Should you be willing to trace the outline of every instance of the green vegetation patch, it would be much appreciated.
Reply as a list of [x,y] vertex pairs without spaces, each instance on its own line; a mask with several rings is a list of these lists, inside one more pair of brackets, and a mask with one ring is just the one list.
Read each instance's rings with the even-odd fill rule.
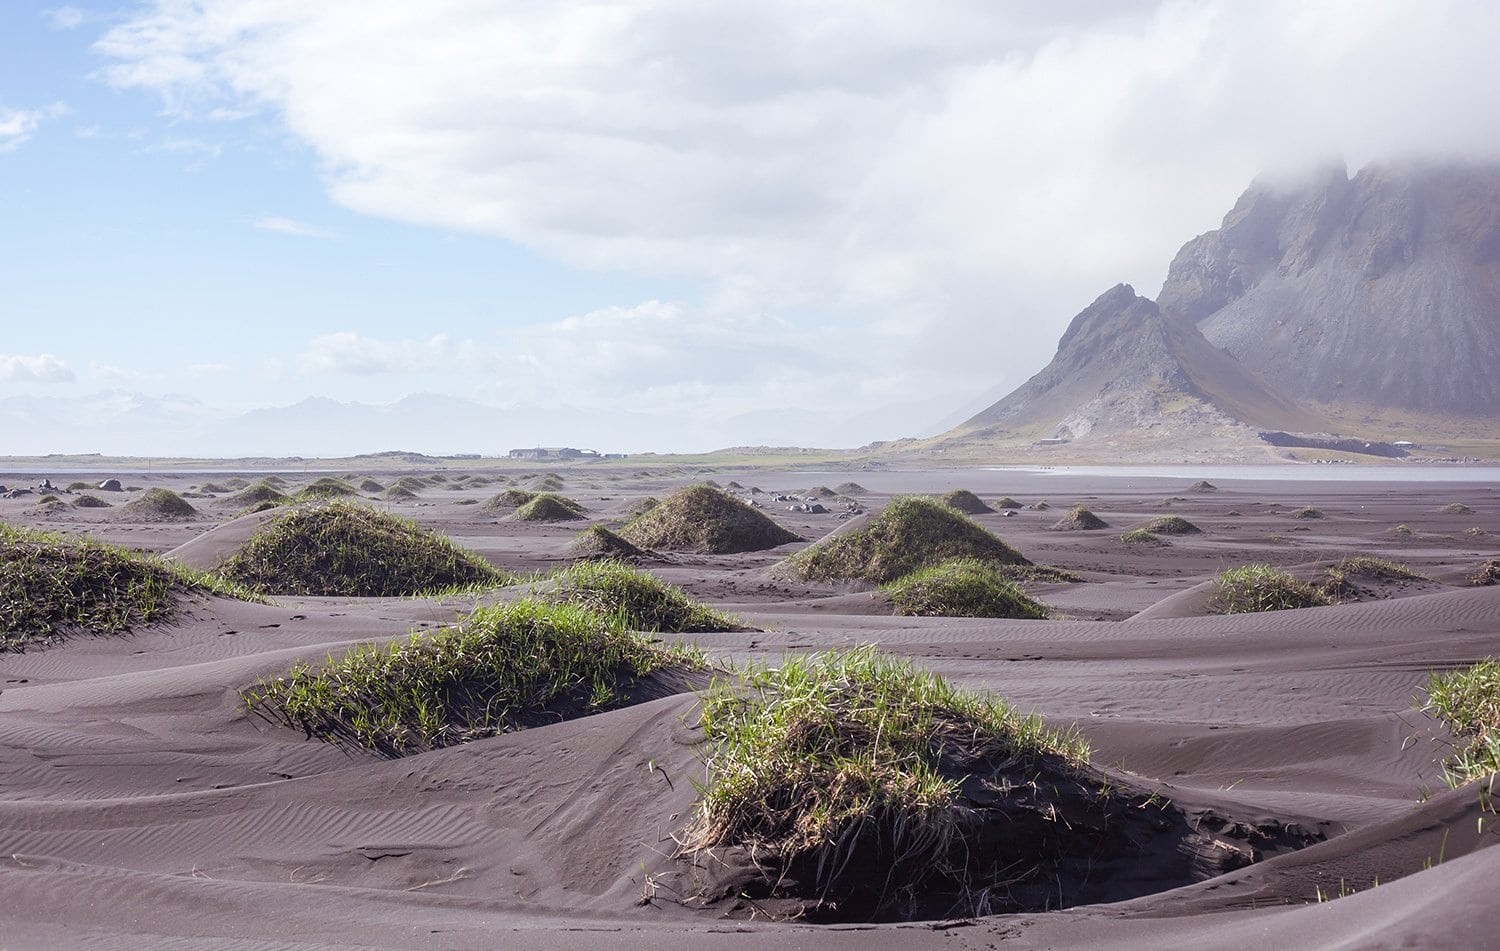
[[358,487],[360,491],[368,494],[375,494],[383,492],[386,487],[384,484],[372,478],[365,478],[359,483]]
[[967,517],[935,499],[917,496],[903,496],[893,499],[880,514],[861,527],[829,537],[785,559],[777,569],[797,579],[822,581],[860,579],[879,584],[887,583],[918,570],[958,558],[969,558],[1009,565],[1030,565],[1030,560]]
[[1019,510],[1022,506],[1018,501],[1009,496],[1005,496],[993,503],[993,508]]
[[416,493],[398,485],[392,485],[380,493],[381,498],[388,501],[403,501],[413,499],[418,497]]
[[250,506],[265,502],[278,504],[286,500],[287,496],[267,480],[261,480],[246,487],[239,492],[229,497],[227,501],[238,506]]
[[908,616],[1043,619],[1048,616],[1048,609],[1025,593],[1006,577],[1002,568],[994,563],[971,558],[962,558],[948,561],[913,572],[881,587],[895,605],[899,614]]
[[534,491],[556,493],[566,488],[566,480],[554,473],[548,473],[533,480],[530,486]]
[[1291,517],[1295,519],[1304,520],[1310,520],[1321,519],[1325,517],[1325,513],[1320,509],[1314,506],[1308,505],[1293,513]]
[[637,546],[654,549],[693,551],[720,554],[759,551],[802,540],[800,536],[784,528],[765,514],[719,489],[701,484],[684,488],[632,520],[620,531],[620,535]]
[[1082,504],[1078,504],[1071,508],[1067,514],[1048,528],[1052,531],[1086,531],[1097,530],[1109,527],[1109,523],[1098,516]]
[[543,492],[515,510],[513,518],[520,521],[539,521],[543,522],[574,521],[584,518],[584,510],[582,505],[567,497]]
[[214,482],[206,482],[198,488],[200,492],[208,494],[221,495],[229,492],[232,490],[226,485]]
[[554,572],[538,587],[540,597],[548,601],[581,605],[601,613],[624,629],[649,632],[714,632],[747,630],[738,619],[713,610],[686,595],[680,588],[662,581],[649,573],[618,561],[584,561]]
[[1500,664],[1490,657],[1472,666],[1443,673],[1431,672],[1424,687],[1425,700],[1419,696],[1415,702],[1419,709],[1439,719],[1448,727],[1454,738],[1453,752],[1443,763],[1448,782],[1456,786],[1500,772]]
[[617,533],[602,525],[593,525],[579,533],[569,547],[569,554],[573,557],[583,559],[611,559],[622,560],[639,558],[646,554],[644,550],[622,538]]
[[28,530],[0,523],[0,650],[20,650],[29,645],[46,643],[74,633],[118,634],[137,626],[165,621],[175,611],[177,593],[207,593],[250,599],[249,593],[219,577],[94,540]]
[[994,512],[992,508],[971,491],[964,489],[955,489],[942,496],[940,500],[956,510],[968,515],[980,514]]
[[1335,601],[1356,600],[1368,593],[1354,579],[1362,579],[1386,582],[1419,581],[1429,580],[1423,575],[1405,566],[1379,557],[1363,555],[1345,559],[1325,570],[1323,579],[1317,588],[1322,594]]
[[1121,534],[1121,541],[1126,544],[1133,545],[1162,546],[1168,543],[1158,535],[1145,528],[1136,528]]
[[1285,571],[1263,564],[1252,564],[1228,569],[1218,574],[1214,579],[1216,591],[1213,607],[1215,613],[1226,614],[1252,613],[1325,606],[1333,603],[1329,597],[1309,584],[1298,580]]
[[1160,516],[1152,519],[1144,528],[1146,531],[1160,535],[1182,535],[1201,534],[1202,530],[1198,526],[1186,519],[1179,516]]
[[488,511],[509,511],[519,508],[536,498],[536,493],[527,490],[515,488],[508,488],[495,495],[485,503],[484,508]]
[[187,520],[198,516],[198,510],[176,493],[166,488],[153,488],[122,506],[121,512],[133,518],[152,520]]
[[446,588],[504,583],[510,576],[488,564],[483,558],[408,520],[352,501],[336,500],[287,511],[269,521],[219,567],[223,574],[254,589],[278,594],[349,596],[408,596]]
[[[954,688],[938,676],[866,648],[785,658],[780,667],[746,669],[737,683],[718,680],[703,696],[702,724],[708,741],[709,781],[681,842],[683,854],[737,847],[748,851],[768,876],[791,880],[825,907],[845,906],[842,914],[876,917],[914,892],[943,884],[978,893],[991,883],[985,880],[1012,862],[1011,881],[1022,882],[1050,858],[1019,821],[978,847],[985,818],[967,799],[973,781],[982,776],[994,782],[1003,808],[1032,809],[1034,795],[1053,793],[1087,763],[1088,747],[1075,733],[1054,732],[999,699]],[[1054,808],[1047,835],[1070,835],[1065,817]],[[1010,788],[1002,769],[1031,775],[1033,785]]]
[[249,706],[331,742],[351,741],[390,756],[419,752],[617,707],[693,688],[706,664],[701,653],[691,647],[669,647],[622,628],[588,607],[528,600],[475,609],[454,628],[354,650],[321,668],[299,663],[285,677],[264,681],[243,694]]
[[77,497],[71,504],[77,508],[103,508],[112,507],[110,503],[93,495],[85,493]]
[[358,494],[358,490],[350,483],[340,478],[328,476],[317,479],[297,493],[299,498],[312,499],[344,498]]

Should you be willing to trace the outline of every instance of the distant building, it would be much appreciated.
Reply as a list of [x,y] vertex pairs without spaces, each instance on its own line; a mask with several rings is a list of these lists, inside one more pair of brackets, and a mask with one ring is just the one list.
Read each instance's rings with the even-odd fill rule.
[[1407,440],[1397,440],[1391,444],[1400,449],[1408,450],[1417,448],[1417,446],[1414,442]]
[[1067,438],[1056,437],[1037,440],[1037,445],[1042,446],[1054,446],[1067,444],[1071,441]]
[[582,450],[570,447],[537,447],[533,448],[514,449],[509,451],[508,458],[515,459],[550,461],[588,460],[601,458],[601,454],[594,450]]

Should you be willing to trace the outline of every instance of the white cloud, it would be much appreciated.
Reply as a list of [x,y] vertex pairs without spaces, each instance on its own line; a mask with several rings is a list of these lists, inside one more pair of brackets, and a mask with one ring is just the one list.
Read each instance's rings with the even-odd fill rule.
[[[795,366],[817,360],[824,378],[861,377],[932,392],[976,392],[1008,375],[1019,381],[1047,359],[1068,317],[1117,280],[1153,295],[1174,251],[1191,236],[1213,226],[1256,172],[1345,154],[1354,163],[1403,155],[1500,155],[1500,113],[1490,102],[1500,83],[1500,6],[1478,0],[1293,0],[1023,5],[960,0],[913,5],[777,0],[728,6],[681,0],[572,4],[497,4],[484,0],[330,0],[312,5],[301,0],[159,0],[100,40],[114,85],[158,91],[175,116],[272,114],[320,156],[331,197],[359,213],[510,238],[576,265],[700,279],[706,295],[674,318],[636,308],[595,320],[606,326],[662,327],[711,349],[808,336],[801,313],[846,329],[836,344],[776,351]],[[671,365],[673,347],[624,335],[620,355],[602,353],[590,333],[559,325],[510,342],[541,365],[568,359],[666,400],[729,384],[678,372],[670,394],[651,372],[634,379],[614,369],[628,364]],[[780,335],[737,316],[781,314]],[[401,360],[364,355],[349,365],[398,366]],[[733,372],[742,364],[716,358],[707,364]]]
[[35,355],[14,355],[0,354],[0,383],[23,383],[30,382],[45,383],[70,382],[75,379],[74,371],[61,359],[50,353],[44,353]]
[[25,110],[9,109],[0,106],[0,153],[12,151],[19,147],[30,139],[38,127],[47,119],[68,113],[67,105],[59,102],[45,108]]
[[133,370],[90,360],[88,368],[88,376],[105,384],[117,386],[134,386],[155,379],[153,376]]
[[66,5],[45,11],[45,15],[53,29],[62,30],[73,30],[84,24],[87,18],[84,12],[78,8],[70,5]]
[[472,342],[456,343],[444,335],[436,335],[426,340],[385,341],[346,331],[315,337],[299,356],[297,362],[303,372],[364,375],[424,373],[466,364],[471,360]]
[[340,237],[339,233],[297,220],[279,216],[267,216],[254,222],[253,227],[262,230],[294,236],[327,239],[335,239]]

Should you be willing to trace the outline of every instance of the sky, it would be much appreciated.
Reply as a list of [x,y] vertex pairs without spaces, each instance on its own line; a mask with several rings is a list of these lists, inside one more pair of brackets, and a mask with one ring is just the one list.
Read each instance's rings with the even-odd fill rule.
[[922,4],[833,1],[172,0],[54,4],[0,3],[0,453],[319,454],[389,450],[496,453],[520,445],[583,445],[603,451],[696,451],[741,444],[844,446],[935,432],[1005,394],[1043,367],[1071,317],[1119,281],[1154,297],[1177,248],[1217,223],[1253,178],[1327,163],[1500,157],[1500,5],[1481,0],[1257,0],[1188,2],[932,0]]

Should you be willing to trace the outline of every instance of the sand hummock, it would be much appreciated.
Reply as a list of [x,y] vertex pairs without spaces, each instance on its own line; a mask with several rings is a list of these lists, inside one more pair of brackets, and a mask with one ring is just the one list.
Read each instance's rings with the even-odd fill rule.
[[682,489],[630,521],[618,534],[639,547],[668,550],[695,551],[716,554],[730,554],[765,550],[801,540],[800,536],[784,528],[762,512],[749,506],[721,490],[702,483]]

